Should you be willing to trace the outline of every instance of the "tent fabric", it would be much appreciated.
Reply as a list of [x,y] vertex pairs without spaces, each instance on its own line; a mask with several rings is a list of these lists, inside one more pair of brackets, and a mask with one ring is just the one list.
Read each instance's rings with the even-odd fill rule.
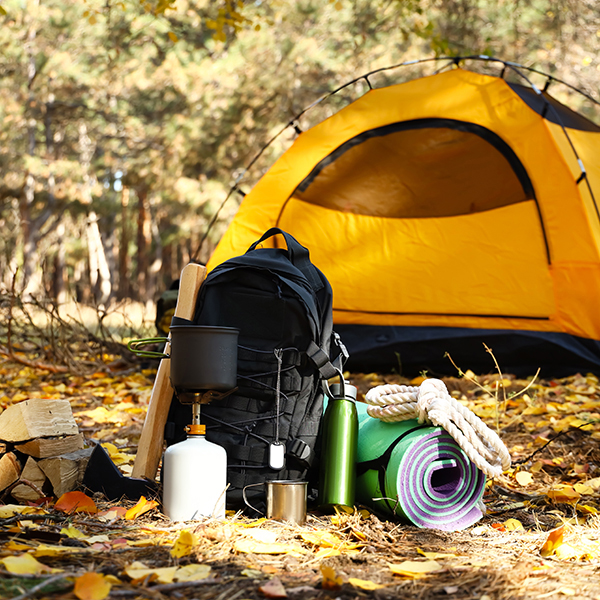
[[[334,293],[334,321],[350,351],[352,368],[375,370],[400,360],[407,374],[427,368],[427,351],[439,358],[449,348],[473,348],[472,353],[463,352],[465,369],[482,356],[489,359],[482,345],[490,340],[522,340],[522,345],[501,344],[493,350],[498,363],[514,365],[515,347],[530,348],[532,365],[547,369],[564,365],[569,370],[600,370],[600,310],[600,215],[593,190],[600,192],[600,128],[549,96],[499,78],[459,68],[369,92],[319,124],[300,134],[291,147],[277,160],[246,197],[209,262],[208,268],[243,252],[271,226],[288,231],[310,250],[312,260],[331,282]],[[385,344],[366,332],[391,331]],[[454,369],[448,361],[435,367],[452,373]]]

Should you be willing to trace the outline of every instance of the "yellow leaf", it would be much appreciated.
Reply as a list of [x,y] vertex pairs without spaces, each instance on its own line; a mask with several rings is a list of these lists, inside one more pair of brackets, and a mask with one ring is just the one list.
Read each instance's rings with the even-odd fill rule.
[[132,540],[127,540],[127,546],[136,547],[148,547],[158,545],[161,543],[151,538],[144,538],[146,539]]
[[44,543],[38,545],[32,550],[31,554],[36,557],[58,557],[72,554],[91,553],[96,551],[86,547],[64,546],[60,545],[42,544]]
[[592,506],[583,504],[578,504],[576,508],[577,508],[577,510],[585,514],[597,514],[599,510]]
[[147,579],[148,578],[152,581],[156,580],[160,583],[172,583],[178,568],[176,567],[150,568],[143,563],[138,561],[136,561],[124,569],[125,573],[135,582],[139,582]]
[[509,518],[504,522],[504,526],[507,531],[525,530],[522,524],[519,520],[513,518]]
[[[596,491],[600,491],[600,477],[596,477],[585,482],[586,485],[593,488]],[[0,511],[1,509],[3,507],[0,507]]]
[[39,562],[30,554],[25,553],[17,556],[8,556],[0,560],[4,565],[8,572],[18,575],[39,575],[47,573],[55,573],[62,572],[62,569],[53,569]]
[[170,31],[168,34],[169,39],[174,43],[175,43],[178,41],[178,37],[175,33]]
[[516,481],[522,486],[526,487],[525,486],[529,485],[533,482],[533,478],[532,474],[526,471],[519,471],[515,476]]
[[445,558],[452,557],[456,557],[457,555],[456,554],[448,553],[431,552],[425,551],[419,548],[417,548],[417,553],[429,559]]
[[186,530],[182,530],[180,533],[178,538],[175,542],[170,552],[170,555],[175,558],[180,558],[189,555],[192,551],[193,546],[196,542],[196,538],[190,531]]
[[101,574],[93,572],[88,572],[75,579],[74,592],[79,600],[102,600],[108,596],[112,586],[110,582]]
[[256,541],[267,544],[269,544],[277,542],[278,534],[276,531],[274,531],[263,529],[252,529],[250,530],[245,530],[243,533],[245,537],[249,537]]
[[127,510],[125,517],[126,520],[132,520],[136,518],[158,506],[157,502],[153,500],[148,501],[143,495],[135,506]]
[[389,565],[392,573],[412,578],[414,579],[423,577],[429,574],[442,570],[444,568],[439,563],[433,560],[428,560],[426,561],[403,561],[402,563]]
[[575,559],[579,558],[579,554],[578,550],[573,547],[569,544],[563,543],[555,549],[555,556],[560,560],[568,560]]
[[298,549],[286,544],[280,543],[265,543],[251,539],[239,539],[234,544],[234,549],[239,552],[245,553],[266,554],[287,554],[292,550],[297,551]]
[[180,582],[197,581],[205,579],[210,575],[211,569],[210,565],[200,564],[189,564],[178,569],[175,575],[175,580]]
[[335,548],[328,547],[324,547],[319,549],[315,555],[315,558],[321,559],[328,558],[335,556],[341,555],[341,551],[339,549]]
[[577,502],[580,498],[580,494],[576,491],[570,486],[563,486],[557,489],[547,491],[547,496],[551,499],[557,502],[564,503],[573,503]]
[[0,506],[0,519],[8,518],[14,516],[18,514],[44,514],[46,511],[43,509],[35,507],[23,506],[11,504]]
[[88,536],[76,528],[71,524],[66,528],[62,528],[60,533],[66,535],[70,538],[77,539],[82,539]]
[[343,544],[343,540],[331,532],[325,531],[316,531],[314,532],[302,532],[301,537],[303,540],[314,545],[329,547],[337,547]]
[[564,526],[551,531],[548,537],[542,547],[540,552],[543,557],[548,557],[555,553],[556,549],[563,543],[564,531]]
[[364,580],[355,578],[349,578],[348,581],[352,586],[357,587],[364,590],[370,591],[384,588],[385,586],[376,583],[368,580]]
[[320,570],[323,578],[321,584],[322,589],[333,590],[339,590],[343,583],[343,580],[341,576],[337,576],[335,571],[333,567],[325,565],[321,565]]
[[573,489],[578,493],[582,495],[589,495],[594,494],[594,490],[591,486],[587,485],[584,483],[577,483],[573,485]]
[[533,473],[537,473],[541,471],[544,465],[543,464],[541,461],[538,461],[532,465],[530,469],[531,472]]

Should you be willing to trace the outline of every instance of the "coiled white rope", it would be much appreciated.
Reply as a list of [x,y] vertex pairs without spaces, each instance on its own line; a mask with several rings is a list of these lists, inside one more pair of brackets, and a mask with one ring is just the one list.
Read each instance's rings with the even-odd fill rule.
[[443,428],[450,434],[475,466],[489,477],[498,476],[511,465],[511,457],[506,447],[498,435],[493,431],[475,414],[457,401],[449,394],[445,384],[439,379],[426,379],[418,386],[392,385],[382,385],[371,389],[366,395],[366,400],[369,405],[367,411],[370,416],[387,422],[407,420],[417,418],[420,423],[429,423]]

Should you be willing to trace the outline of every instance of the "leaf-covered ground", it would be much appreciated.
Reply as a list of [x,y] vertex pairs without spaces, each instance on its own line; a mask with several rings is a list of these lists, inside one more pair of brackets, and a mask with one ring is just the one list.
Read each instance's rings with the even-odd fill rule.
[[[465,531],[447,533],[385,520],[367,512],[327,515],[312,511],[302,526],[230,515],[223,521],[171,523],[152,500],[110,503],[97,496],[85,499],[72,495],[33,506],[15,505],[8,496],[0,497],[0,598],[58,598],[88,600],[119,597],[236,600],[263,598],[341,599],[362,598],[434,598],[495,600],[505,598],[600,598],[600,383],[594,375],[579,375],[559,380],[519,380],[507,375],[476,376],[468,372],[463,376],[444,380],[451,394],[499,431],[512,456],[514,466],[500,478],[488,482],[485,495],[487,516]],[[131,470],[155,371],[138,368],[121,372],[107,368],[90,375],[57,374],[5,361],[0,363],[0,408],[33,397],[69,399],[80,430],[87,439],[102,442],[113,460],[126,475]],[[410,383],[394,375],[348,374],[361,393],[380,383]]]

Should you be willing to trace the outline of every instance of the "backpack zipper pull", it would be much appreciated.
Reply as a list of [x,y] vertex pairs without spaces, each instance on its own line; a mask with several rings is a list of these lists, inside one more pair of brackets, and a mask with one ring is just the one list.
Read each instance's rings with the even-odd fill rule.
[[275,442],[272,442],[269,447],[269,468],[279,471],[285,467],[285,445],[279,441],[279,429],[280,407],[280,384],[282,363],[283,349],[277,348],[273,350],[278,364],[277,368],[276,391],[276,415],[275,438]]

